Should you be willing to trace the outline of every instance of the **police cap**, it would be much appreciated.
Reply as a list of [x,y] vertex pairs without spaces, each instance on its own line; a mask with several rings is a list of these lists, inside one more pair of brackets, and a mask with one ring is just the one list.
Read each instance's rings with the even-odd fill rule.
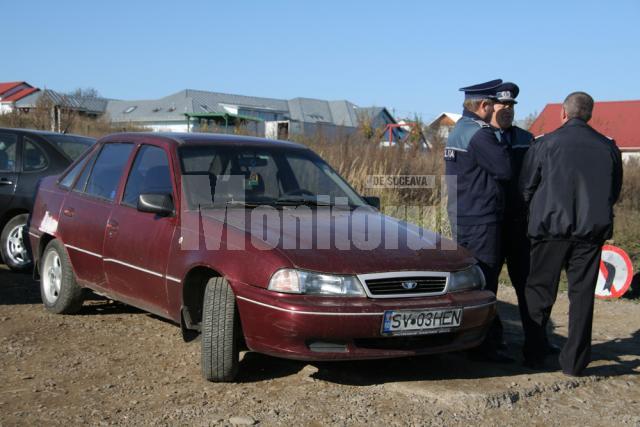
[[465,99],[481,99],[490,98],[495,99],[496,89],[504,82],[500,79],[496,79],[487,82],[465,87],[458,89],[461,91],[465,92]]
[[518,103],[515,99],[519,93],[519,87],[515,83],[509,82],[504,82],[495,89],[495,97],[499,103]]

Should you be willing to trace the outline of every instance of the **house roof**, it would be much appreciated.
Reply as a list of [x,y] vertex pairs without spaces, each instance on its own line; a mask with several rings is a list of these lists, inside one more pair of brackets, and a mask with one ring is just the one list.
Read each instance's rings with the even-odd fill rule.
[[32,108],[36,107],[38,101],[42,96],[46,97],[56,105],[84,112],[98,114],[105,112],[108,100],[104,98],[68,95],[51,90],[45,89],[46,90],[31,93],[23,98],[15,102],[16,107],[21,108]]
[[[189,89],[186,89],[165,97],[153,100],[109,100],[106,108],[113,122],[146,122],[185,121],[185,114],[229,113],[250,116],[252,114],[235,111],[243,108],[280,114],[286,119],[309,123],[329,123],[339,126],[357,127],[359,121],[357,115],[361,112],[369,113],[369,109],[360,108],[346,100],[329,101],[309,98],[294,98],[289,100],[248,96]],[[382,112],[384,108],[378,108],[377,113]]]
[[431,127],[432,126],[437,125],[439,121],[446,117],[453,121],[455,124],[462,116],[461,114],[445,112],[440,113],[435,119],[430,122],[427,126]]
[[[640,100],[632,100],[628,101],[610,101],[596,102],[594,106],[593,115],[589,123],[593,127],[601,133],[614,139],[619,148],[624,151],[640,151],[640,135],[635,128],[640,121]],[[540,114],[532,124],[529,129],[534,135],[538,135],[551,132],[561,126],[561,111],[562,105],[559,103],[555,104],[547,104]]]
[[32,86],[26,82],[7,82],[5,83],[0,83],[0,102],[7,103],[12,103],[25,97],[35,92],[39,91],[39,89]]
[[22,84],[24,84],[27,82],[0,82],[0,96],[11,89],[16,87]]

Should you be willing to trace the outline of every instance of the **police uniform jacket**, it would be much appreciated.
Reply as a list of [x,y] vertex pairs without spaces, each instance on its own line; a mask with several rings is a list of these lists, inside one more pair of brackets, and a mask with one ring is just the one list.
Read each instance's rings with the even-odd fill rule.
[[[503,181],[511,179],[511,164],[506,145],[498,141],[493,129],[475,114],[465,109],[462,117],[457,123],[449,135],[445,149],[445,165],[449,190],[448,209],[450,220],[455,222],[459,225],[476,225],[497,222],[502,219],[505,201]],[[451,194],[452,188],[457,188],[456,195]],[[457,187],[452,183],[457,180]]]
[[527,217],[527,205],[524,201],[522,194],[519,190],[519,178],[522,168],[525,156],[534,138],[531,133],[517,126],[513,126],[507,129],[496,131],[496,135],[500,141],[506,145],[511,160],[512,178],[505,185],[505,207],[504,214],[505,222],[525,222]]
[[622,183],[622,164],[620,151],[612,140],[602,135],[589,126],[585,121],[578,119],[571,119],[554,132],[537,138],[526,156],[520,182],[524,200],[530,203],[528,233],[533,239],[552,240],[559,239],[585,241],[600,243],[612,237],[613,225],[613,206],[619,196]]

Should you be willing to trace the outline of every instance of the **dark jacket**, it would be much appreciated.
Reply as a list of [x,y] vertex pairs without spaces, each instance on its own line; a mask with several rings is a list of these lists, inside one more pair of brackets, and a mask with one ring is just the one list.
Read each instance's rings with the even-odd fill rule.
[[[506,146],[498,141],[492,128],[475,114],[465,110],[462,117],[457,123],[449,135],[445,149],[446,171],[449,196],[448,201],[448,210],[450,221],[462,225],[476,225],[496,222],[502,219],[504,207],[504,184],[500,181],[511,179],[511,165]],[[458,188],[454,195],[452,192],[453,188]]]
[[529,220],[528,233],[531,238],[544,240],[559,239],[587,241],[601,243],[612,237],[613,227],[613,207],[619,196],[622,183],[622,163],[620,151],[612,140],[600,134],[581,119],[572,119],[555,131],[536,139],[526,158],[520,181],[524,199],[529,203]]
[[505,208],[504,213],[505,225],[515,222],[520,223],[526,223],[528,207],[523,198],[519,188],[519,178],[524,161],[525,156],[532,143],[534,138],[531,133],[517,126],[513,126],[505,130],[496,130],[495,132],[498,139],[506,145],[511,160],[512,178],[505,185]]

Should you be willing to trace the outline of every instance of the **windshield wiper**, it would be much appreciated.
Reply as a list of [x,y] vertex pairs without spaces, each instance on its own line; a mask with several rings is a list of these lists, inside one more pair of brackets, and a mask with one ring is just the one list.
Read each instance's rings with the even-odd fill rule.
[[259,203],[246,201],[238,200],[230,200],[224,203],[227,206],[232,206],[247,207],[254,208],[265,204],[263,203]]
[[325,207],[336,206],[334,204],[319,201],[315,199],[306,198],[302,197],[284,197],[276,200],[275,204],[279,205],[292,206],[300,205],[313,206],[320,206]]

